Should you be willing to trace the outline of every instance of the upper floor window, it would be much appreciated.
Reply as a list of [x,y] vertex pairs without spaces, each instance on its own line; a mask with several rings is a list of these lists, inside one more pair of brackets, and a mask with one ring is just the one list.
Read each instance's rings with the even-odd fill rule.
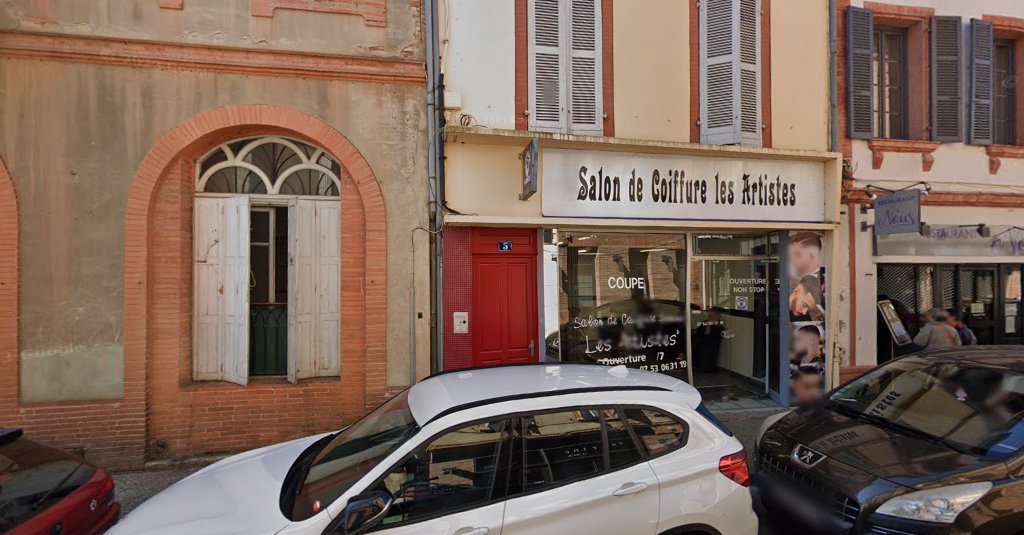
[[1014,48],[1016,44],[1012,41],[995,41],[993,51],[993,127],[994,143],[1002,145],[1013,145],[1017,143],[1016,107],[1015,58]]
[[314,376],[337,376],[340,372],[340,225],[339,178],[343,171],[338,161],[323,150],[302,142],[280,137],[245,138],[220,145],[198,161],[193,232],[194,264],[193,285],[193,378],[197,380],[223,380],[245,385],[252,375],[283,375],[291,381]]
[[600,0],[529,0],[529,125],[532,130],[600,135],[603,129],[601,54],[601,25]]
[[850,6],[846,11],[847,80],[848,137],[856,139],[886,138],[956,142],[962,141],[964,124],[962,18],[954,16],[934,16],[931,9],[919,8],[897,11],[893,7],[880,11]]
[[876,28],[873,35],[874,51],[872,60],[873,112],[875,116],[873,138],[906,139],[907,108],[906,106],[907,92],[906,74],[907,70],[906,32],[900,29]]
[[700,142],[715,144],[742,144],[760,146],[762,142],[761,87],[761,0],[703,0],[699,4],[700,68]]

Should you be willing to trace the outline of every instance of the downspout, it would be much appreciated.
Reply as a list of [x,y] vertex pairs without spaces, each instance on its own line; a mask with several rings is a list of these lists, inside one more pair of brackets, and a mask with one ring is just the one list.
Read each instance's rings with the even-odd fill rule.
[[837,4],[836,0],[829,0],[829,87],[830,121],[830,140],[829,151],[834,152],[839,151],[838,130],[838,91],[837,68],[838,54],[837,31]]
[[425,5],[426,94],[427,116],[428,150],[427,170],[428,178],[429,208],[431,218],[430,231],[431,276],[430,321],[431,343],[431,373],[439,371],[443,368],[443,239],[444,192],[443,169],[444,150],[443,141],[443,79],[440,70],[438,15],[438,0],[426,0]]
[[[839,152],[838,93],[838,76],[837,71],[838,57],[837,0],[829,0],[828,6],[829,26],[829,96],[830,132],[829,148],[830,152]],[[833,311],[829,328],[831,332],[830,337],[833,341],[830,353],[829,363],[828,386],[839,385],[841,363],[837,353],[838,345],[835,326],[839,323],[836,319]],[[834,238],[830,247],[831,253],[831,268],[834,278],[837,272],[838,260],[838,251],[836,245],[838,238]],[[830,291],[830,297],[834,308],[837,303],[837,291]],[[843,187],[842,164],[840,164],[839,188],[841,193]],[[853,325],[856,318],[850,318],[849,325]],[[853,280],[855,273],[851,270],[849,276]],[[857,343],[852,337],[854,333],[851,333],[851,344]],[[838,232],[832,231],[833,236],[837,236]]]

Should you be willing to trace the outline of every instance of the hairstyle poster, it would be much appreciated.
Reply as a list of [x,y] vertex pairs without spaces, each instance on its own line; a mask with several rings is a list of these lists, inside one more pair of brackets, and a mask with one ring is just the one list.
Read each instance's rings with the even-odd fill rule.
[[824,300],[826,282],[823,265],[822,234],[815,232],[796,232],[789,235],[788,259],[790,283],[789,308],[791,330],[790,337],[790,398],[793,405],[801,406],[813,403],[823,395],[825,389],[826,357],[825,351],[826,337],[826,304]]

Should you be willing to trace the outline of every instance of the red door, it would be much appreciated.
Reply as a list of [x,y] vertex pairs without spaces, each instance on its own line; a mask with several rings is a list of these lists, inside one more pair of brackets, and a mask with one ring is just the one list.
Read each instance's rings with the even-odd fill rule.
[[473,360],[476,366],[531,362],[538,361],[537,258],[536,229],[474,229],[472,242],[473,304],[473,316],[471,323],[474,351]]

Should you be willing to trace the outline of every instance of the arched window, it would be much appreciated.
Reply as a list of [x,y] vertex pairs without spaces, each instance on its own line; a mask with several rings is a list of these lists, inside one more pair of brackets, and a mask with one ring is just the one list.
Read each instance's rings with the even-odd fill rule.
[[321,149],[299,141],[280,137],[261,137],[242,139],[223,144],[206,154],[200,161],[196,191],[207,193],[248,194],[275,194],[295,196],[320,196],[337,197],[339,193],[339,179],[341,167],[338,161]]
[[193,375],[194,380],[224,380],[244,385],[252,375],[286,375],[290,381],[319,376],[337,376],[340,372],[340,180],[345,172],[337,160],[324,150],[298,140],[273,136],[240,139],[222,144],[199,159],[196,174],[196,193],[194,203],[194,296]]

